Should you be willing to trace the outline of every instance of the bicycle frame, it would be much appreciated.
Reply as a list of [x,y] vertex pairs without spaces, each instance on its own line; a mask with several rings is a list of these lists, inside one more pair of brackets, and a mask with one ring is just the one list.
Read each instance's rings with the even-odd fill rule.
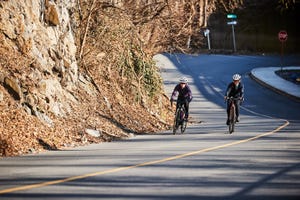
[[187,125],[186,121],[184,120],[185,114],[186,113],[185,108],[183,103],[180,103],[177,107],[175,114],[174,121],[173,130],[173,134],[175,135],[177,130],[178,130],[179,127],[181,127],[181,133],[184,133],[185,130]]
[[234,132],[235,125],[236,121],[236,107],[234,103],[234,101],[239,100],[239,98],[235,98],[231,97],[226,99],[228,100],[226,101],[229,101],[229,126],[228,124],[229,132],[230,134]]

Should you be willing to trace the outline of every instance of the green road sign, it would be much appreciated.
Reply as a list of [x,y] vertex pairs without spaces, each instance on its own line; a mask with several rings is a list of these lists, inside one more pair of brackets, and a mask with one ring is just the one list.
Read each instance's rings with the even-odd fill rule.
[[237,15],[235,14],[227,14],[227,18],[230,19],[236,19],[237,17]]

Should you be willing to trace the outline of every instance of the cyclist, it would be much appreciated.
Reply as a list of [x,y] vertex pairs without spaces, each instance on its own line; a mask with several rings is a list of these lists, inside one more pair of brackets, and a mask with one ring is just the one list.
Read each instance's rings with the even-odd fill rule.
[[[227,98],[234,97],[232,98],[237,98],[237,100],[234,100],[234,102],[236,109],[236,122],[239,122],[239,106],[242,100],[243,102],[244,98],[244,87],[242,83],[241,82],[241,76],[238,74],[234,74],[232,78],[234,80],[230,83],[229,83],[225,94],[224,99],[227,100]],[[229,125],[229,112],[230,108],[229,101],[227,101],[227,119],[226,124]]]
[[186,113],[185,114],[185,118],[186,122],[188,120],[189,112],[189,104],[192,100],[192,93],[190,88],[188,85],[188,81],[186,77],[181,77],[183,78],[180,78],[179,82],[175,87],[173,91],[170,100],[172,105],[173,100],[174,102],[177,95],[178,96],[176,105],[176,109],[182,104],[184,105]]

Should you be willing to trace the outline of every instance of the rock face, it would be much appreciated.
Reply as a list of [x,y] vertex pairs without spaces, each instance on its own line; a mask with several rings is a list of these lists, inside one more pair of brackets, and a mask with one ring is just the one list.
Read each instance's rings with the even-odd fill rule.
[[[4,83],[17,100],[21,100],[33,110],[37,107],[44,112],[49,111],[58,116],[63,116],[70,112],[70,107],[69,102],[76,101],[71,93],[78,82],[78,66],[76,60],[76,47],[71,26],[71,20],[67,10],[75,5],[74,1],[67,1],[33,0],[23,0],[25,1],[9,0],[11,1],[0,2],[0,23],[1,31],[4,35],[2,42],[15,49],[15,44],[11,41],[16,41],[17,46],[22,53],[33,59],[31,65],[34,69],[28,75],[33,83],[35,84],[36,88],[27,88],[21,85],[23,80],[14,80],[19,77],[12,77],[8,75],[4,77]],[[24,98],[21,89],[24,91],[35,90],[31,92],[24,92]],[[17,16],[15,13],[19,13]]]
[[[17,155],[27,153],[38,152],[43,149],[47,150],[60,148],[69,147],[94,141],[102,141],[102,139],[83,137],[79,131],[82,127],[78,118],[71,116],[75,106],[81,103],[75,95],[81,89],[93,94],[94,90],[82,75],[79,82],[78,65],[76,59],[76,46],[69,13],[69,9],[75,6],[75,1],[25,0],[9,0],[0,2],[0,49],[1,53],[0,64],[0,156],[6,156]],[[69,119],[65,118],[69,115]]]

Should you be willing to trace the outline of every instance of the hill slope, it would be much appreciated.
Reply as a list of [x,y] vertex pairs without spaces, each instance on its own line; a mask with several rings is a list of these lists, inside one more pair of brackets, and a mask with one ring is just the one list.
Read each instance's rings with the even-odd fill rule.
[[[38,152],[44,150],[49,150],[61,149],[94,142],[109,141],[115,139],[128,137],[133,133],[144,133],[158,131],[169,127],[171,111],[168,107],[168,98],[164,95],[158,70],[150,58],[144,55],[138,40],[134,36],[125,38],[122,31],[127,31],[132,28],[130,20],[122,19],[122,26],[113,26],[117,19],[109,18],[110,10],[106,8],[107,14],[101,23],[97,22],[95,15],[89,18],[90,4],[81,4],[81,14],[73,9],[79,6],[75,3],[66,3],[58,1],[47,1],[43,3],[31,0],[19,1],[0,1],[0,50],[1,54],[0,63],[0,156],[7,156]],[[100,133],[100,137],[96,137],[86,134],[90,131]],[[121,54],[128,54],[127,57],[117,56]],[[99,8],[100,5],[96,5],[92,9]],[[106,39],[95,41],[102,37]],[[99,34],[95,38],[92,34]]]

